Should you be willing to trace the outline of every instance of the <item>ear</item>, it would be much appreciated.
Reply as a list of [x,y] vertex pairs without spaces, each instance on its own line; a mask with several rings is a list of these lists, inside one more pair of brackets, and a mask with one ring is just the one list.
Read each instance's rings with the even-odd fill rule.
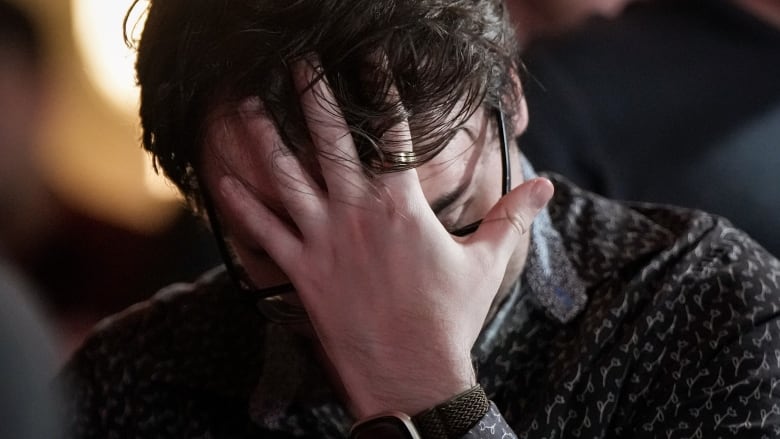
[[515,111],[512,117],[513,136],[516,137],[521,135],[526,130],[529,119],[528,110],[521,81],[516,68],[513,68],[510,74],[512,85],[518,98]]

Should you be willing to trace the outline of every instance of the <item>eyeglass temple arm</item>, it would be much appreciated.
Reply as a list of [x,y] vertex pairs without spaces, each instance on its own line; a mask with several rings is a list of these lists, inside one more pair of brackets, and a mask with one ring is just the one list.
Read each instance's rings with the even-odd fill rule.
[[511,190],[511,182],[510,161],[509,146],[506,127],[505,115],[502,109],[501,103],[499,101],[498,112],[498,125],[499,139],[501,143],[501,156],[504,175],[502,191],[503,196]]
[[[508,138],[506,132],[505,116],[501,108],[500,102],[497,112],[497,120],[500,144],[501,146],[502,173],[502,196],[507,194],[511,189],[510,153],[509,153]],[[481,224],[483,220],[481,219],[456,230],[449,232],[453,235],[461,237],[474,233]]]

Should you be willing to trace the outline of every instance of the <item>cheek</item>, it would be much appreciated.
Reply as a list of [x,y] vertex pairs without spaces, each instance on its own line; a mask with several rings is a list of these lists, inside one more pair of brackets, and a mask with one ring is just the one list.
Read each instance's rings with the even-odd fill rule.
[[498,186],[501,183],[498,180],[493,182],[495,175],[487,175],[486,178],[483,178],[479,187],[476,189],[479,191],[475,193],[473,205],[473,210],[481,217],[485,217],[488,213],[496,204],[499,200],[501,196]]
[[491,149],[489,153],[486,152],[485,158],[477,167],[475,187],[477,191],[475,197],[483,211],[485,213],[497,203],[501,197],[503,179],[501,158],[500,151]]

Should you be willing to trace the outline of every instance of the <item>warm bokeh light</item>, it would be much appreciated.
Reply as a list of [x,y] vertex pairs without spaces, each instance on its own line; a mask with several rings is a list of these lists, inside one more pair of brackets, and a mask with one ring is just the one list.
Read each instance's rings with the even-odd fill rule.
[[143,181],[145,187],[148,193],[155,198],[163,200],[178,199],[180,198],[179,192],[171,181],[159,174],[155,171],[152,156],[148,154],[144,154],[144,169],[145,169]]
[[[139,90],[135,84],[134,65],[136,56],[134,50],[125,44],[124,25],[125,17],[134,0],[73,0],[71,8],[75,41],[83,62],[85,71],[91,82],[104,98],[122,113],[129,115],[135,120],[137,114]],[[178,195],[170,183],[152,171],[151,165],[146,167],[143,178],[144,187],[151,196],[163,200],[175,199]],[[142,0],[127,20],[130,38],[136,38],[138,33],[143,27],[145,16],[145,5]]]
[[[138,89],[135,85],[134,74],[135,52],[124,43],[123,23],[125,16],[134,0],[72,0],[73,26],[76,42],[83,59],[87,74],[105,97],[122,110],[135,113],[138,103]],[[131,26],[137,22],[137,28],[142,28],[144,16],[140,12],[143,8],[137,7],[129,22]]]

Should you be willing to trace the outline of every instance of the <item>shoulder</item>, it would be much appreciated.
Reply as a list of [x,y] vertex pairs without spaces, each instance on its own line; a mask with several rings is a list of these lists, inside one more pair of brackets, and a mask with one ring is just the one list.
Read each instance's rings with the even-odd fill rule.
[[[780,262],[746,234],[721,217],[697,210],[665,205],[619,202],[607,199],[580,189],[560,177],[552,176],[556,186],[556,196],[550,207],[553,224],[560,233],[569,258],[582,279],[590,286],[609,285],[659,303],[664,300],[679,301],[704,300],[711,295],[716,302],[728,300],[732,307],[764,309],[772,314],[780,301]],[[599,294],[600,287],[591,287],[591,296]],[[699,299],[703,290],[708,293]]]
[[[87,340],[62,370],[59,379],[69,389],[72,402],[68,415],[80,437],[98,437],[101,433],[91,434],[85,432],[108,431],[129,422],[135,423],[133,432],[145,423],[155,424],[169,413],[197,410],[198,395],[209,395],[213,402],[246,399],[260,370],[264,326],[253,300],[233,288],[222,270],[209,272],[193,284],[174,284],[151,298],[101,322]],[[204,413],[215,413],[213,408],[203,409]]]
[[[691,437],[705,431],[704,437],[733,436],[735,431],[760,435],[769,431],[768,416],[775,424],[780,404],[775,389],[780,377],[780,262],[743,232],[721,217],[694,210],[662,205],[616,202],[588,193],[554,177],[558,191],[551,209],[551,216],[564,241],[573,264],[588,285],[588,305],[577,325],[576,334],[596,334],[593,357],[602,375],[610,371],[620,377],[615,383],[628,401],[616,407],[616,416],[627,421],[626,427],[638,432],[664,431],[676,433],[671,437]],[[728,417],[741,423],[723,422]]]

